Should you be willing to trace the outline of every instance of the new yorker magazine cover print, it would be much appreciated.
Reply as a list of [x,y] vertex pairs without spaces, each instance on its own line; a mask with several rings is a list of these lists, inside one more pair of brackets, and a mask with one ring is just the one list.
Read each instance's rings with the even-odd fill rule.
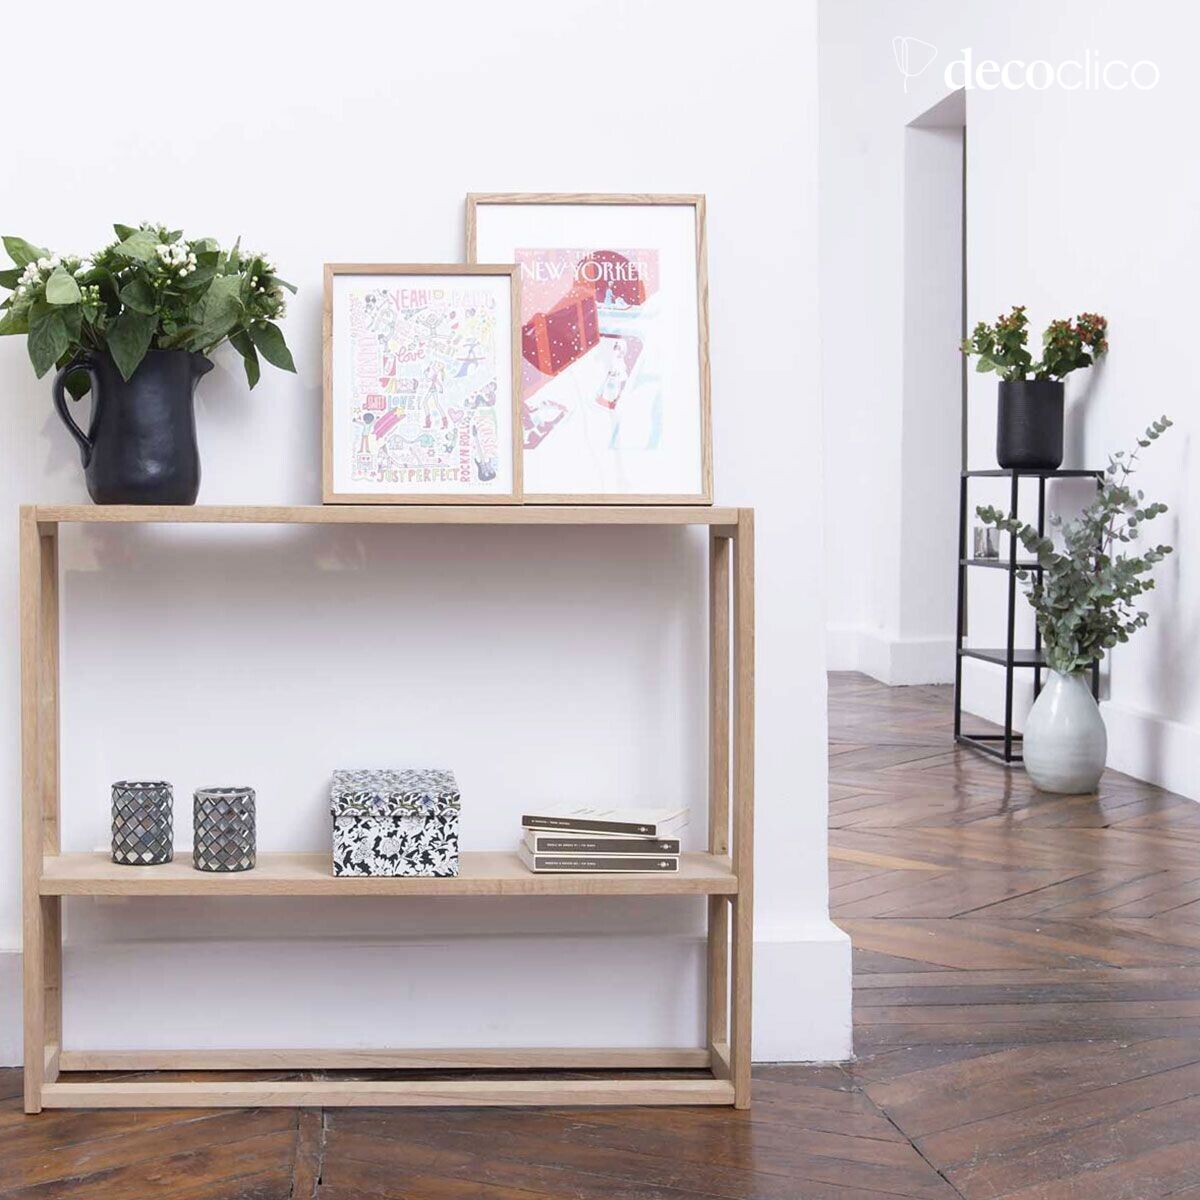
[[709,499],[711,490],[702,197],[493,194],[470,195],[467,211],[469,253],[478,264],[514,264],[520,294],[516,327],[519,356],[519,428],[525,498],[601,502]]
[[350,490],[441,491],[507,491],[511,485],[501,478],[501,457],[509,452],[498,404],[507,405],[509,389],[499,372],[509,370],[497,354],[499,339],[508,339],[507,314],[500,314],[497,293],[489,288],[414,277],[404,280],[356,279],[341,301],[349,343],[349,438],[342,442],[342,452],[350,456]]
[[521,286],[522,434],[528,469],[535,472],[540,460],[561,451],[594,458],[602,475],[618,466],[621,453],[655,452],[664,438],[661,281],[660,257],[656,249],[624,246],[606,249],[515,249]]

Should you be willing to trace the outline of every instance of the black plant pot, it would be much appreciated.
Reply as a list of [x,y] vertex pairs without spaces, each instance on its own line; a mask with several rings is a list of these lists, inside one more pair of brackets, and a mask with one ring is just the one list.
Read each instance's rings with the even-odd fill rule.
[[[196,381],[214,366],[204,355],[183,350],[149,350],[129,381],[124,380],[108,352],[84,351],[58,372],[53,385],[54,404],[66,427],[79,444],[89,494],[96,504],[194,504],[199,490],[200,468],[195,427],[193,396]],[[88,433],[83,432],[71,417],[64,385],[69,374],[85,369],[90,376],[92,404]]]
[[999,385],[998,406],[997,457],[1000,468],[1055,470],[1060,466],[1063,458],[1064,386],[1062,381],[1036,380],[1001,381]]

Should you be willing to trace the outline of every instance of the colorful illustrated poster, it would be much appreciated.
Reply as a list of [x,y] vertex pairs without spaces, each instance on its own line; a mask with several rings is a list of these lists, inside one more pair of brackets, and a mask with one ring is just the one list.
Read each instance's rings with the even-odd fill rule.
[[690,206],[647,206],[490,203],[476,207],[476,256],[479,262],[515,262],[520,285],[521,425],[526,496],[696,496],[704,491],[702,464],[703,425],[700,372],[695,212]]
[[347,494],[506,495],[513,489],[512,438],[511,290],[509,276],[339,276],[333,280],[334,491]]

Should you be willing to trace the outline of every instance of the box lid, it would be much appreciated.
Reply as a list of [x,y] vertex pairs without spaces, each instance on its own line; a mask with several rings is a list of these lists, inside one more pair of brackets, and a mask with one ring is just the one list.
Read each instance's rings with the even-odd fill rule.
[[388,769],[334,770],[331,790],[330,809],[332,816],[401,816],[424,815],[459,811],[461,803],[460,793],[453,772],[446,769],[423,769]]

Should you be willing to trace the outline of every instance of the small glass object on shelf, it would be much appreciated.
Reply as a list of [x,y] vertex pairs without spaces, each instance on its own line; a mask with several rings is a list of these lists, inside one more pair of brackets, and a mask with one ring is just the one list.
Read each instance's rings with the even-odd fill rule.
[[997,559],[999,555],[999,531],[993,528],[977,524],[974,528],[974,557],[978,559]]
[[146,866],[169,863],[173,857],[173,793],[171,783],[163,781],[120,781],[112,784],[112,861],[117,864]]
[[215,872],[235,872],[253,869],[256,859],[255,790],[249,787],[206,787],[194,792],[194,839],[193,864],[196,870]]

